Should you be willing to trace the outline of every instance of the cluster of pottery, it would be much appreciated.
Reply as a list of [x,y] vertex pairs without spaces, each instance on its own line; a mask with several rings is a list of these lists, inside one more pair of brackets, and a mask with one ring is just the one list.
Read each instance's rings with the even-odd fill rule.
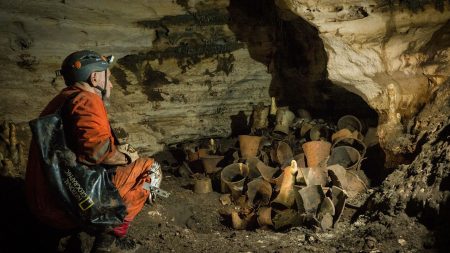
[[[332,144],[325,141],[308,141],[302,145],[303,152],[294,156],[290,145],[283,141],[275,141],[276,145],[267,152],[271,155],[265,155],[266,151],[260,144],[264,137],[240,135],[239,139],[240,147],[240,155],[239,159],[221,170],[222,192],[229,192],[234,207],[230,212],[233,228],[238,229],[248,229],[257,226],[264,228],[273,228],[277,230],[293,226],[311,226],[326,229],[333,227],[338,221],[342,213],[347,198],[351,198],[366,190],[366,186],[352,170],[329,160]],[[273,164],[278,166],[268,166]]]
[[[222,203],[230,206],[227,213],[231,219],[231,223],[234,229],[270,228],[278,230],[294,226],[305,226],[326,229],[334,227],[341,217],[347,199],[353,198],[368,188],[355,172],[359,170],[367,148],[362,140],[362,123],[353,115],[345,115],[339,119],[336,127],[319,120],[311,119],[308,112],[302,109],[298,113],[298,118],[286,107],[275,108],[273,103],[271,107],[259,105],[255,107],[252,117],[252,134],[238,136],[239,149],[234,145],[219,145],[212,138],[206,148],[198,149],[194,152],[188,152],[188,160],[197,159],[202,161],[204,172],[208,177],[202,177],[197,180],[200,186],[211,184],[207,180],[220,178],[220,191],[225,194],[221,197]],[[235,148],[231,162],[227,164],[223,164],[227,147]],[[196,193],[209,192],[201,187],[196,187]],[[274,121],[271,125],[268,119],[271,114]],[[221,167],[217,165],[222,161]]]

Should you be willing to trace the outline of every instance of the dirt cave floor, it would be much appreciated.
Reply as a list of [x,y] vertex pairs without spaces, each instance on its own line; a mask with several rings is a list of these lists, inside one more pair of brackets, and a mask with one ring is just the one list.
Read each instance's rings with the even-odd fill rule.
[[220,193],[214,192],[203,194],[196,194],[191,189],[193,182],[189,179],[168,175],[165,179],[163,187],[172,193],[169,199],[160,199],[157,205],[151,206],[147,205],[135,221],[130,231],[130,235],[138,241],[145,248],[140,252],[435,252],[427,249],[427,240],[432,240],[426,228],[407,216],[392,218],[387,216],[380,222],[371,223],[368,218],[362,215],[357,216],[357,209],[346,208],[336,228],[328,231],[319,231],[298,227],[291,228],[284,231],[278,231],[257,229],[252,231],[235,230],[231,227],[229,219],[220,215],[218,211],[224,207],[219,201]]
[[[138,252],[437,252],[433,249],[434,241],[432,233],[414,219],[403,215],[392,217],[380,215],[376,221],[372,221],[355,207],[346,207],[340,220],[335,228],[327,231],[316,231],[301,227],[295,227],[280,231],[256,229],[252,230],[233,230],[229,217],[221,215],[222,211],[225,207],[219,200],[221,193],[215,191],[203,194],[194,193],[193,188],[194,179],[186,176],[180,176],[175,168],[165,166],[162,188],[171,194],[168,199],[159,198],[154,205],[147,204],[131,225],[129,234],[140,246]],[[1,213],[0,252],[34,252],[36,244],[40,243],[40,234],[46,232],[37,226],[27,209],[23,196],[23,175],[14,177],[1,177],[0,187]],[[79,233],[82,243],[80,252],[89,252],[93,242],[93,237],[84,233]],[[374,188],[361,197],[366,199]],[[64,239],[60,243],[60,248],[64,249]]]

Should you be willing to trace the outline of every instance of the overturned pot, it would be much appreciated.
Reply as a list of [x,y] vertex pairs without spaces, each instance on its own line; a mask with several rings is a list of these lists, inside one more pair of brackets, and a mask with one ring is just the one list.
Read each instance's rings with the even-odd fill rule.
[[355,148],[348,146],[337,146],[339,147],[334,147],[331,151],[330,159],[328,161],[328,165],[331,165],[338,164],[347,169],[348,170],[358,170],[360,165],[361,159],[360,153]]
[[212,186],[211,179],[208,177],[200,177],[202,178],[198,178],[194,179],[194,192],[199,194],[212,192]]
[[259,129],[263,129],[268,127],[268,120],[269,110],[270,108],[263,105],[259,105],[255,106],[252,117],[253,122],[252,123],[252,128],[256,130]]
[[314,167],[319,166],[326,160],[330,153],[331,145],[332,144],[326,141],[311,141],[303,144],[302,147],[306,158],[306,162],[308,167]]
[[239,135],[239,142],[240,150],[242,158],[246,159],[254,157],[256,157],[258,153],[259,147],[261,141],[261,137],[259,136],[243,135]]
[[202,157],[201,158],[201,162],[202,160],[203,167],[206,173],[209,174],[215,173],[221,169],[219,168],[217,168],[217,164],[224,159],[224,156],[216,155],[207,155]]
[[362,125],[360,120],[356,117],[352,115],[344,115],[338,120],[337,125],[338,129],[340,130],[346,128],[350,130],[351,132],[356,131],[361,132],[362,130]]
[[289,128],[295,118],[295,114],[288,109],[288,107],[281,107],[277,109],[276,118],[276,125],[274,129],[274,132],[279,132],[285,134],[289,134]]

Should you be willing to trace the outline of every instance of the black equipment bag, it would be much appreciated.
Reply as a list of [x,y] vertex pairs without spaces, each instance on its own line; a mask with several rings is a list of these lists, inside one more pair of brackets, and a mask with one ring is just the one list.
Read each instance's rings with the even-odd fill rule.
[[68,148],[64,132],[63,121],[61,115],[61,108],[56,113],[41,117],[33,120],[29,122],[36,145],[37,144],[43,163],[44,170],[51,186],[55,191],[68,212],[79,221],[88,226],[94,225],[95,227],[117,225],[122,224],[124,218],[126,214],[126,208],[116,188],[113,184],[107,170],[103,167],[99,165],[87,166],[77,161],[75,153]]

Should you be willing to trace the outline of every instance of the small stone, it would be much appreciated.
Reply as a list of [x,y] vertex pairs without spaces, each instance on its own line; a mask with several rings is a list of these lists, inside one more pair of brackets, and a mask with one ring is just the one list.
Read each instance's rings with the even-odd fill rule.
[[307,242],[312,243],[313,243],[317,240],[313,237],[315,236],[307,235],[306,238]]
[[373,237],[369,237],[371,236],[365,238],[365,242],[364,249],[366,250],[370,250],[375,248],[377,240]]
[[305,242],[306,240],[306,235],[304,234],[302,234],[298,236],[297,239],[299,242]]
[[222,205],[230,205],[231,203],[231,198],[230,194],[224,194],[220,196],[220,201]]
[[149,210],[148,215],[153,216],[161,216],[161,213],[157,211],[150,211]]

